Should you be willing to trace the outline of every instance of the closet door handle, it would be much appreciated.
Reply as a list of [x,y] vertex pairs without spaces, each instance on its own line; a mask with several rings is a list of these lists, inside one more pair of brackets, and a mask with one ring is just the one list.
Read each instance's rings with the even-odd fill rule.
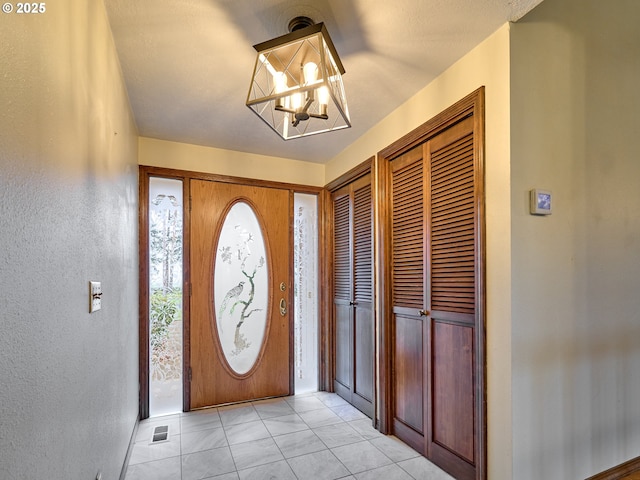
[[429,311],[425,310],[419,310],[419,315],[422,316],[427,316],[429,315]]
[[358,302],[356,301],[350,301],[349,304],[350,306],[354,306],[358,304]]
[[280,301],[280,312],[281,316],[285,316],[287,312],[286,303],[285,299],[283,297]]

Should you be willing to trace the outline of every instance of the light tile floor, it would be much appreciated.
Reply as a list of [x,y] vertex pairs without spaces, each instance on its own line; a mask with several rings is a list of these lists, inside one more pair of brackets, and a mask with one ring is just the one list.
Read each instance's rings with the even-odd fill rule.
[[[269,479],[288,480],[321,480],[346,479],[369,480],[451,480],[452,478],[395,437],[382,435],[371,426],[371,420],[338,396],[327,392],[319,392],[307,395],[265,400],[154,418],[140,422],[126,475],[126,480],[195,480],[206,479],[229,480]],[[170,436],[167,442],[150,445],[152,431],[158,425],[169,425]]]

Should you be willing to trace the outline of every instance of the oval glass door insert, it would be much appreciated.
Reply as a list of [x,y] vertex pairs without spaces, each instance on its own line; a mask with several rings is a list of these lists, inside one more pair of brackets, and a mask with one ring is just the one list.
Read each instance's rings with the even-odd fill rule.
[[265,243],[259,221],[252,207],[244,201],[238,201],[229,210],[224,220],[217,243],[214,271],[214,321],[223,354],[230,368],[238,375],[244,375],[252,369],[259,357],[265,338],[268,308],[268,273]]

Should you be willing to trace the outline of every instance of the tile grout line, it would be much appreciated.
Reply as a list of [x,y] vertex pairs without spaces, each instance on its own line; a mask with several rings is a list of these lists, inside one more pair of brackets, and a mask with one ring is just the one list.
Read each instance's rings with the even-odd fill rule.
[[[346,476],[338,477],[342,479],[371,472],[382,468],[394,466],[413,479],[417,479],[409,470],[419,473],[416,468],[419,464],[413,462],[404,466],[400,463],[420,458],[419,454],[408,458],[392,453],[393,458],[385,452],[386,442],[378,442],[379,446],[372,442],[379,437],[370,435],[368,431],[364,429],[364,422],[356,428],[355,422],[361,422],[366,419],[360,418],[349,408],[340,409],[342,407],[350,407],[348,403],[336,403],[337,398],[324,395],[324,400],[319,396],[312,394],[307,397],[313,399],[318,403],[310,402],[308,406],[303,402],[297,406],[304,411],[295,410],[295,402],[290,401],[293,397],[284,397],[275,402],[270,412],[267,405],[263,411],[264,419],[261,415],[259,407],[255,402],[248,402],[247,406],[251,405],[251,414],[240,422],[227,425],[223,422],[223,415],[218,408],[212,409],[220,424],[224,440],[230,456],[234,470],[227,473],[236,475],[240,479],[240,471],[233,453],[227,428],[231,428],[259,420],[256,426],[260,425],[267,435],[264,439],[269,438],[280,454],[285,463],[296,479],[301,480],[293,467],[293,460],[308,455],[318,454],[327,451],[332,458],[331,462],[348,472]],[[360,443],[367,442],[368,448],[373,447],[374,455],[382,454],[390,463],[378,466],[367,466],[366,470],[353,473],[350,469],[336,454],[334,450]],[[309,431],[318,441],[318,447],[325,447],[321,450],[292,456],[287,458],[283,449],[276,440],[277,438]],[[183,458],[188,455],[182,447],[184,422],[189,416],[188,412],[179,412],[175,417],[179,431],[179,444],[176,450],[179,464],[180,480],[184,477]],[[267,426],[268,420],[288,416],[295,416],[291,421],[292,425],[287,425],[289,420],[283,421],[282,426],[274,423],[274,434]],[[196,429],[189,433],[195,434],[217,429],[217,426],[198,427],[198,419],[194,423]],[[149,425],[153,431],[153,425],[157,423],[161,424],[166,421],[169,425],[173,419],[168,415],[166,420],[158,417],[151,421]],[[253,467],[248,467],[244,470],[264,467],[282,461],[278,459],[271,461],[267,461]],[[176,457],[176,455],[168,455],[170,456],[158,459],[150,459],[139,464],[147,464]],[[302,415],[306,413],[321,410],[326,413],[320,413],[314,419],[314,414],[309,413],[306,420]],[[327,412],[335,416],[338,422],[334,423],[323,424],[324,421],[333,421],[333,417],[328,418]],[[298,421],[294,418],[300,419],[300,428],[304,425],[304,429],[296,430]],[[212,449],[203,444],[197,448],[205,448],[204,452]],[[395,452],[393,444],[389,444],[389,452]],[[354,463],[354,468],[362,468],[366,463],[359,465]],[[258,439],[239,442],[239,444],[257,441]],[[318,429],[323,429],[323,437],[317,433]],[[332,449],[327,442],[337,443]],[[343,416],[333,409],[343,410]],[[315,426],[311,426],[309,422],[320,422]],[[352,430],[359,439],[351,436]],[[209,417],[215,425],[214,417]],[[290,433],[287,428],[295,428]],[[304,409],[311,406],[315,407],[308,410]],[[243,418],[243,414],[239,414],[238,418]],[[291,450],[295,451],[295,443]],[[333,427],[338,431],[332,432]],[[175,438],[176,434],[170,436]],[[348,442],[342,444],[343,440]],[[282,429],[282,433],[277,432]],[[283,443],[284,447],[288,445]]]

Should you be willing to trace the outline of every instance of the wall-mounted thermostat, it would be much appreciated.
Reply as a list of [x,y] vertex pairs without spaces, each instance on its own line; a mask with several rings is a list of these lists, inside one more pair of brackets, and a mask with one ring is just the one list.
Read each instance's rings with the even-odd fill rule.
[[548,190],[538,189],[532,189],[530,192],[530,213],[534,215],[550,215],[552,212],[552,192]]

